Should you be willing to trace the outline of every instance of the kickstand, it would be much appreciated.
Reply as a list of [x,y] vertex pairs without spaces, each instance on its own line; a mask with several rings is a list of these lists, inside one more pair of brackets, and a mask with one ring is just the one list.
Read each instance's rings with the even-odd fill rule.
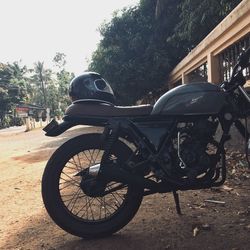
[[175,191],[173,191],[174,201],[175,201],[177,214],[180,215],[182,214],[181,211],[179,199],[179,196],[177,192]]

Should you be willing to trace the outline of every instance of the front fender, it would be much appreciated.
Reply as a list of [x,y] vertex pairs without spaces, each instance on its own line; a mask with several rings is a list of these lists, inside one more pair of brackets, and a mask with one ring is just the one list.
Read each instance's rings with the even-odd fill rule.
[[57,136],[61,134],[70,128],[77,125],[76,123],[68,121],[63,121],[63,122],[59,124],[56,120],[53,119],[47,126],[42,129],[47,133],[44,135],[48,136],[52,136],[51,137]]

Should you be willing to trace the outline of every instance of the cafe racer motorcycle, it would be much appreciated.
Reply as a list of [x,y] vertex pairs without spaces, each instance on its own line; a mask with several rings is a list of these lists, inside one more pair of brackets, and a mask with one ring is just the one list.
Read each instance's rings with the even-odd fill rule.
[[88,72],[72,80],[69,91],[73,102],[65,112],[64,121],[59,124],[54,120],[44,128],[47,136],[57,136],[72,127],[78,125],[89,125],[103,128],[101,132],[83,134],[69,140],[57,149],[49,160],[45,169],[42,180],[42,195],[45,206],[50,216],[56,224],[66,231],[74,235],[85,238],[94,238],[107,236],[116,232],[125,226],[135,215],[141,203],[143,196],[158,193],[172,192],[176,205],[177,213],[181,213],[180,205],[177,191],[202,189],[216,187],[223,184],[226,178],[226,167],[224,143],[230,139],[230,129],[233,124],[248,142],[249,136],[246,126],[250,108],[250,99],[243,87],[245,83],[244,71],[249,65],[250,49],[242,52],[232,72],[230,80],[219,85],[208,83],[199,83],[183,85],[170,90],[160,97],[154,106],[147,105],[123,107],[114,105],[114,97],[111,87],[98,73]]

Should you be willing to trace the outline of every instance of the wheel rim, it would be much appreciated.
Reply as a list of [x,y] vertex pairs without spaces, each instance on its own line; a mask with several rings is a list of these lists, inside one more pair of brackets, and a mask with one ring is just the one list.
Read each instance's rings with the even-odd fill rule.
[[[128,190],[128,187],[124,187],[120,189],[110,193],[102,197],[91,197],[86,195],[82,190],[80,186],[81,181],[82,177],[77,175],[77,173],[101,162],[101,158],[104,151],[99,149],[89,149],[80,152],[71,157],[68,161],[64,166],[61,172],[59,179],[59,191],[60,197],[65,209],[78,220],[83,220],[83,221],[91,223],[104,221],[114,216],[125,204]],[[108,191],[121,184],[120,183],[112,182],[107,184],[105,191]],[[112,155],[112,160],[118,161],[117,156]]]

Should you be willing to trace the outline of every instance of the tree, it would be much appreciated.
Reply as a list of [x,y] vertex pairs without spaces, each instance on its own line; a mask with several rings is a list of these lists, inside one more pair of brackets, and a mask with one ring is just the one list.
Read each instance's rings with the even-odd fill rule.
[[26,87],[24,79],[25,79],[25,75],[27,72],[27,68],[24,66],[20,66],[19,62],[14,62],[13,64],[7,63],[9,64],[4,64],[0,63],[0,127],[4,127],[8,125],[8,121],[7,114],[12,114],[13,116],[13,110],[16,104],[17,104],[25,100],[26,96]]
[[[159,86],[160,80],[155,82],[155,78],[162,79],[163,71],[158,68],[164,68],[168,63],[167,56],[165,60],[159,61],[158,58],[167,54],[161,48],[155,53],[155,47],[148,47],[152,43],[152,39],[154,20],[154,12],[151,10],[154,9],[154,1],[143,1],[140,6],[128,8],[116,13],[115,14],[111,22],[105,24],[100,28],[100,32],[103,37],[97,49],[93,55],[89,68],[102,74],[110,83],[116,93],[119,103],[127,104],[135,102],[140,96],[148,92],[151,88],[152,82]],[[128,95],[128,90],[132,90],[134,91]]]
[[58,52],[57,52],[53,59],[53,62],[56,67],[60,70],[63,68],[64,68],[64,67],[66,63],[66,55],[64,53]]
[[6,124],[5,117],[8,111],[9,110],[11,109],[11,105],[12,103],[10,98],[8,94],[8,89],[0,86],[0,128],[5,127]]
[[129,104],[133,103],[141,97],[153,89],[157,89],[166,83],[167,74],[177,60],[174,46],[166,41],[173,33],[173,29],[172,24],[179,18],[175,11],[180,0],[168,0],[168,20],[163,24],[155,18],[155,1],[151,0],[141,0],[139,5],[135,7],[123,9],[122,11],[116,13],[110,23],[105,24],[101,27],[100,31],[102,39],[97,49],[93,54],[89,69],[100,73],[107,78],[114,90],[119,102],[123,104]]
[[65,70],[66,60],[66,54],[57,52],[53,60],[53,62],[57,69],[56,72],[50,69],[46,69],[43,62],[39,62],[35,63],[33,71],[32,69],[33,74],[30,80],[30,83],[32,91],[31,103],[34,103],[41,106],[45,108],[50,108],[51,116],[62,116],[63,112],[69,104],[70,102],[68,95],[68,87],[69,83],[74,76],[74,74],[69,72]]
[[[177,45],[180,51],[184,51],[181,53],[181,57],[183,57],[201,41],[205,38],[205,37],[216,25],[222,21],[224,17],[228,15],[242,0],[183,0],[179,2],[177,8],[179,15],[178,21],[174,27],[172,36],[168,37],[168,42],[172,43]],[[169,9],[168,2],[172,0],[157,0],[156,10],[157,17],[161,23],[168,19],[168,11]]]
[[9,63],[7,64],[9,75],[10,73],[10,78],[9,82],[18,88],[18,103],[21,102],[27,102],[29,97],[28,96],[28,78],[27,76],[28,70],[26,66],[22,66],[19,64],[21,63],[16,61],[11,64]]
[[68,88],[70,81],[74,78],[74,74],[67,71],[66,71],[65,67],[66,63],[66,56],[64,53],[60,53],[58,52],[53,59],[53,61],[58,70],[56,74],[56,81],[58,96],[57,95],[58,101],[58,106],[56,111],[56,115],[61,116],[67,107],[70,103],[70,101],[68,93]]
[[102,25],[100,29],[100,33],[102,37],[97,49],[93,54],[89,67],[89,69],[100,73],[108,80],[115,91],[120,104],[129,104],[133,103],[145,94],[166,84],[168,74],[175,65],[195,46],[237,5],[241,0],[160,0],[156,1],[152,0],[141,0],[138,6],[124,9],[115,13],[111,21]]
[[54,58],[53,61],[58,70],[55,73],[50,69],[45,68],[44,63],[39,61],[35,63],[33,69],[29,69],[25,66],[22,66],[20,62],[7,63],[7,64],[0,63],[0,127],[4,127],[8,124],[5,120],[12,116],[13,116],[14,109],[17,104],[24,103],[36,104],[45,108],[50,108],[52,116],[61,116],[66,108],[70,103],[68,95],[68,86],[74,75],[73,73],[66,71],[65,67],[66,63],[66,55],[63,53],[57,53]]
[[45,69],[44,64],[44,62],[42,62],[38,61],[38,62],[34,64],[33,74],[31,78],[31,79],[34,89],[38,90],[35,92],[37,93],[33,93],[33,97],[32,100],[35,101],[36,104],[44,107],[48,107],[47,98],[47,94],[48,94],[46,89],[47,89],[48,84],[50,84],[52,80],[52,71],[49,69]]

